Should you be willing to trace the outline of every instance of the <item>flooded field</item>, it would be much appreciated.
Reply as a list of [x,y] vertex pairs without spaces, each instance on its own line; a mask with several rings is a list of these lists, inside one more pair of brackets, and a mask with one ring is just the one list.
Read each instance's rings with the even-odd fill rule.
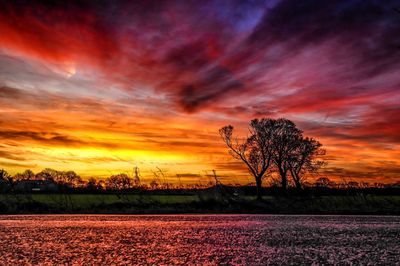
[[305,216],[243,215],[168,215],[140,216],[116,215],[24,215],[22,216],[0,216],[0,265],[41,264],[121,264],[168,264],[214,265],[219,264],[253,265],[328,264],[399,265],[400,251],[400,217],[358,216]]

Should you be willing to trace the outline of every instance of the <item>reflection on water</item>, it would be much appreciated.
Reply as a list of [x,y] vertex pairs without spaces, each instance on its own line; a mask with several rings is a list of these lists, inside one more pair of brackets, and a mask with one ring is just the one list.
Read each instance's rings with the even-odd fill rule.
[[33,264],[142,264],[193,264],[202,265],[225,264],[266,265],[309,264],[317,262],[324,264],[379,264],[394,265],[400,262],[400,217],[356,216],[294,216],[254,215],[171,215],[137,216],[83,215],[26,215],[22,216],[0,216],[0,265]]

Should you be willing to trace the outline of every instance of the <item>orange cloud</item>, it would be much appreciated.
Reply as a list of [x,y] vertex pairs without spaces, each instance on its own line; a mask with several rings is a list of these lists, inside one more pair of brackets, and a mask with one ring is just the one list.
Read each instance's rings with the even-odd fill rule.
[[400,94],[398,18],[393,11],[397,1],[391,1],[379,6],[373,1],[352,1],[324,4],[319,1],[307,0],[304,5],[295,1],[285,0],[267,3],[204,2],[98,2],[94,1],[38,3],[30,2],[5,2],[0,13],[0,140],[0,165],[18,171],[27,166],[36,170],[46,167],[77,169],[86,175],[107,175],[111,171],[126,171],[136,165],[149,169],[157,164],[176,172],[198,175],[200,171],[215,169],[225,176],[238,177],[240,182],[248,182],[245,169],[230,158],[218,135],[218,129],[227,124],[235,124],[245,135],[247,122],[254,117],[286,117],[295,121],[308,134],[318,139],[327,147],[329,163],[324,173],[337,178],[345,177],[369,180],[392,181],[397,178],[400,167],[399,156]]

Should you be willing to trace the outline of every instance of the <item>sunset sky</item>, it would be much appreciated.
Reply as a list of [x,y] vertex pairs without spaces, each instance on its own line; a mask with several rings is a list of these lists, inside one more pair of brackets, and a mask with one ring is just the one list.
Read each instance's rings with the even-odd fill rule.
[[218,129],[230,123],[245,135],[249,119],[265,117],[292,119],[308,135],[316,138],[325,146],[327,165],[320,175],[341,179],[374,182],[396,182],[400,179],[400,1],[310,1],[89,1],[40,1],[0,1],[0,166],[13,174],[29,168],[36,172],[48,167],[60,170],[73,170],[84,177],[104,177],[121,172],[127,172],[138,166],[146,178],[158,167],[173,177],[179,174],[187,182],[197,182],[214,168],[226,182],[243,183],[252,181],[244,168],[230,157],[218,134]]

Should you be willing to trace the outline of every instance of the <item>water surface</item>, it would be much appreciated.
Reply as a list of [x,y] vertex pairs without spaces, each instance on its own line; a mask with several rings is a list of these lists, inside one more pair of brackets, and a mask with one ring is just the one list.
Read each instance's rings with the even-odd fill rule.
[[181,264],[204,265],[226,264],[249,265],[332,264],[370,264],[399,265],[400,251],[400,217],[388,216],[299,216],[277,215],[60,215],[20,215],[16,216],[0,216],[0,265],[36,264],[58,264],[62,263],[73,264]]

